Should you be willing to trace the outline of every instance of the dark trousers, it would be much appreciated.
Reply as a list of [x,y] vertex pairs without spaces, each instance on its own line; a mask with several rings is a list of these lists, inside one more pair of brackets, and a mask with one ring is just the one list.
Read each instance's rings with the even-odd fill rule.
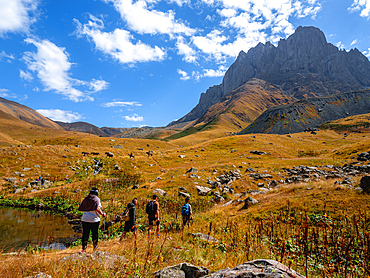
[[96,222],[92,223],[88,222],[82,222],[83,231],[82,240],[82,248],[85,249],[87,249],[86,248],[90,234],[90,230],[92,234],[92,239],[94,247],[96,247],[98,242],[98,230],[100,222]]

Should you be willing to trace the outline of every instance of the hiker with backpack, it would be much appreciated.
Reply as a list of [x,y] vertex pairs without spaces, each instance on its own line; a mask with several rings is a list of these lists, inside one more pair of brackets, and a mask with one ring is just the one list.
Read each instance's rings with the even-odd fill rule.
[[136,240],[137,236],[136,219],[136,206],[138,201],[137,198],[134,198],[127,206],[127,207],[123,214],[123,220],[125,220],[124,230],[119,240],[119,244],[122,241],[125,236],[127,232],[132,232]]
[[184,229],[186,225],[187,224],[189,228],[190,222],[190,221],[192,218],[192,209],[190,203],[189,205],[190,198],[188,197],[185,198],[185,203],[182,207],[181,213],[183,222],[183,224],[182,228]]
[[150,231],[153,226],[154,225],[158,226],[157,227],[156,231],[158,237],[159,235],[160,228],[159,211],[159,205],[158,200],[157,202],[158,197],[157,195],[153,195],[153,200],[152,200],[147,204],[146,208],[146,212],[148,215],[149,224],[148,231],[148,237],[150,237]]
[[100,200],[98,197],[98,189],[93,187],[90,191],[89,195],[85,197],[79,207],[78,211],[83,211],[83,215],[81,220],[83,229],[82,242],[82,252],[85,252],[87,247],[89,237],[91,232],[92,236],[93,246],[95,252],[97,250],[98,240],[98,231],[100,220],[100,216],[106,217],[106,213],[102,212],[101,208],[102,208]]

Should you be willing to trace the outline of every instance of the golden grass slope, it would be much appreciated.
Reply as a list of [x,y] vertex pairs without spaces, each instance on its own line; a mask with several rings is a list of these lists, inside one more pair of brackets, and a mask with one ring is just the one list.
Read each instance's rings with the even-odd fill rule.
[[358,115],[344,118],[333,121],[328,122],[320,126],[321,129],[330,129],[335,130],[339,132],[368,132],[370,129],[370,114],[360,114],[362,115]]
[[0,110],[9,115],[29,123],[32,124],[40,126],[45,127],[53,128],[59,130],[64,130],[60,126],[37,112],[30,108],[15,102],[11,101],[5,99],[0,97]]
[[[107,222],[120,213],[133,197],[138,197],[138,225],[146,225],[145,205],[156,188],[164,189],[170,196],[160,198],[162,224],[180,223],[179,207],[183,201],[178,195],[179,187],[185,188],[190,195],[194,211],[194,223],[183,232],[175,229],[165,232],[165,225],[161,231],[161,237],[148,239],[145,228],[138,232],[138,241],[134,241],[131,234],[122,244],[117,245],[118,237],[98,243],[101,251],[124,256],[127,260],[109,269],[89,261],[60,263],[61,258],[80,252],[81,246],[59,251],[3,257],[0,261],[0,273],[5,277],[24,277],[43,272],[56,277],[149,277],[152,272],[168,266],[184,262],[205,266],[212,271],[235,266],[246,261],[261,258],[277,259],[303,274],[307,268],[302,260],[287,249],[293,243],[295,248],[304,248],[296,243],[294,236],[302,238],[300,231],[304,231],[305,226],[295,226],[293,222],[306,217],[328,215],[328,220],[348,216],[347,226],[353,225],[354,219],[366,214],[370,207],[370,201],[367,195],[357,193],[349,188],[338,190],[334,182],[341,179],[314,181],[307,183],[287,184],[261,195],[253,196],[260,203],[246,210],[240,209],[244,204],[223,206],[210,203],[211,196],[197,196],[195,185],[208,186],[207,179],[213,179],[224,172],[239,169],[243,176],[232,184],[236,194],[229,194],[226,201],[237,200],[242,193],[251,189],[259,190],[258,183],[245,171],[248,166],[260,173],[270,173],[276,180],[285,178],[284,169],[299,165],[322,166],[329,164],[337,166],[356,161],[353,157],[360,152],[370,150],[369,133],[349,133],[346,137],[332,130],[320,130],[317,134],[301,133],[290,135],[252,134],[212,139],[199,143],[189,140],[181,146],[163,141],[119,138],[105,138],[79,133],[51,134],[29,147],[1,148],[0,177],[8,177],[26,166],[39,171],[40,175],[55,182],[52,188],[33,192],[27,191],[18,195],[11,194],[13,187],[3,181],[1,195],[7,195],[12,198],[35,197],[55,197],[54,191],[59,191],[66,200],[81,201],[92,185],[98,185],[104,211],[108,212]],[[114,164],[127,166],[130,171],[141,175],[140,189],[123,188],[109,188],[103,181],[115,175]],[[102,159],[104,166],[107,170],[97,175],[87,175],[81,178],[70,167],[92,164],[94,158]],[[313,265],[308,269],[309,277],[343,277],[331,273],[330,264],[324,267]],[[209,234],[223,242],[215,245],[193,239],[188,232]],[[281,244],[270,247],[264,231],[272,227]],[[192,167],[196,167],[199,178],[192,178],[185,172]],[[25,172],[25,183],[35,178],[34,171]],[[250,150],[259,150],[268,153],[262,156],[251,154]],[[81,151],[101,153],[96,156],[84,156]],[[343,236],[335,245],[349,244]],[[312,226],[316,235],[324,225]],[[106,150],[115,154],[112,158],[104,157]],[[279,251],[282,244],[287,245],[285,254]],[[360,176],[352,176],[353,181],[358,185]],[[327,226],[329,234],[335,235],[331,226]],[[154,150],[154,155],[149,157],[146,150]],[[132,159],[127,155],[132,152],[136,156]],[[280,215],[284,215],[284,219],[275,219]],[[92,253],[91,244],[87,252]],[[357,235],[355,229],[350,235]],[[41,168],[33,168],[36,163]]]
[[196,142],[200,142],[216,138],[227,136],[239,132],[246,127],[261,114],[267,109],[274,106],[291,103],[295,100],[286,95],[278,88],[260,79],[251,79],[246,83],[228,94],[219,102],[208,109],[206,113],[191,126],[179,133],[166,138],[180,144],[184,144],[188,141]]

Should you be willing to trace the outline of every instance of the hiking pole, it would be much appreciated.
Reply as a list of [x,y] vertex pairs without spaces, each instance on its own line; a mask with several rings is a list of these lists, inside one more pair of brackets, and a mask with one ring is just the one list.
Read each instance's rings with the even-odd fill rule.
[[106,213],[104,217],[103,215],[104,223],[103,230],[105,233],[105,223]]

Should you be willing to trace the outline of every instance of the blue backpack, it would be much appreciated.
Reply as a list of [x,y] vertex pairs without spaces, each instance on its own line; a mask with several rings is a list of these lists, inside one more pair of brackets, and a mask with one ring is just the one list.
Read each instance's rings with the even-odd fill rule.
[[190,214],[190,205],[188,204],[184,204],[182,207],[181,215],[182,214],[184,216],[189,216]]

